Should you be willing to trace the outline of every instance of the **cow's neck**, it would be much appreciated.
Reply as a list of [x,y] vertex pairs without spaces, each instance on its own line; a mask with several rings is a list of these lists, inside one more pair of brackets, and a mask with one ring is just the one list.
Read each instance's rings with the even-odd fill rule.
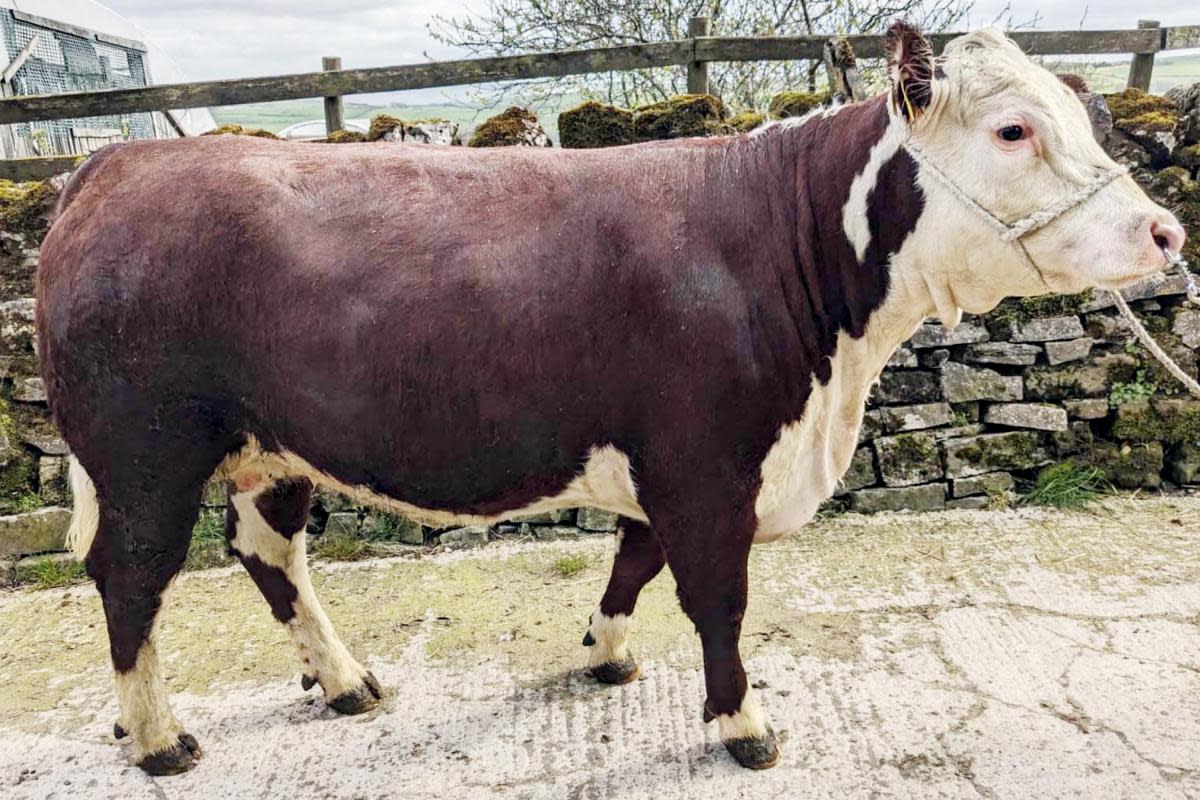
[[759,538],[768,539],[807,523],[821,502],[829,497],[852,460],[868,393],[889,358],[935,306],[906,245],[925,206],[915,182],[917,165],[902,147],[907,131],[889,116],[881,98],[759,134],[780,137],[781,150],[795,163],[795,255],[781,276],[800,344],[812,369],[800,417],[787,421],[763,468],[764,483],[755,507],[761,523]]

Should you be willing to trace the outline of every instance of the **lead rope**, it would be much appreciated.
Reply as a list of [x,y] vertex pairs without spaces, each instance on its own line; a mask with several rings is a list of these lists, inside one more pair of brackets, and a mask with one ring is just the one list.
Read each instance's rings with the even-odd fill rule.
[[[1162,348],[1153,338],[1133,312],[1121,293],[1113,290],[1110,294],[1120,312],[1129,324],[1138,340],[1163,366],[1173,376],[1184,385],[1193,396],[1200,398],[1200,384],[1183,370]],[[1177,253],[1173,253],[1163,248],[1163,252],[1171,266],[1177,269],[1184,276],[1187,299],[1194,304],[1200,307],[1200,292],[1197,288],[1194,276],[1187,267],[1187,262]]]
[[[965,206],[996,230],[1002,240],[1013,245],[1023,261],[1038,277],[1045,286],[1050,289],[1040,269],[1021,241],[1024,236],[1046,226],[1063,214],[1086,201],[1108,184],[1127,173],[1126,169],[1118,167],[1103,173],[1051,205],[1012,223],[1005,222],[973,198],[931,160],[913,140],[909,139],[904,144],[905,148],[916,161],[949,190]],[[1136,337],[1159,362],[1196,397],[1200,399],[1200,384],[1180,368],[1152,337],[1134,314],[1121,294],[1113,291],[1111,295],[1117,308],[1130,325]],[[1200,308],[1200,292],[1186,262],[1179,253],[1172,253],[1164,247],[1162,251],[1169,267],[1176,268],[1183,275],[1188,300]]]

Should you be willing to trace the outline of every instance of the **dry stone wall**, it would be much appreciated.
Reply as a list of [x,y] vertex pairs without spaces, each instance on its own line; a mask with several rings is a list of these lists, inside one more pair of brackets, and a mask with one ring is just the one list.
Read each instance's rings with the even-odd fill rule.
[[[1047,464],[1069,461],[1098,468],[1117,488],[1150,489],[1200,483],[1200,402],[1183,395],[1171,377],[1136,343],[1108,296],[1085,295],[1009,300],[986,316],[970,317],[952,331],[927,323],[892,357],[872,393],[855,457],[831,507],[867,513],[887,510],[973,508],[1010,501]],[[32,286],[45,219],[57,191],[55,183],[14,185],[0,182],[0,557],[60,549],[67,519],[66,446],[50,423],[34,351]],[[1185,225],[1196,234],[1185,255],[1200,265],[1200,88],[1199,84],[1163,99],[1131,92],[1108,98],[1085,96],[1098,137],[1159,200],[1177,209]],[[370,538],[410,544],[472,545],[500,535],[547,539],[615,530],[616,516],[591,509],[542,514],[494,527],[431,531],[405,519],[356,506],[345,497],[321,490],[314,504],[309,530],[328,539]],[[594,104],[559,119],[575,129],[563,141],[591,147],[628,136],[639,113],[667,137],[686,127],[728,133],[721,104],[686,99],[624,114]],[[1185,302],[1183,280],[1173,277],[1125,294],[1160,343],[1194,376],[1200,347],[1200,310]],[[545,135],[526,111],[509,109],[491,127],[497,140],[545,146]],[[373,128],[373,139],[410,141],[432,136],[457,140],[457,130],[383,118]],[[214,485],[206,494],[207,513],[200,523],[219,530],[224,488]],[[784,114],[811,103],[811,95],[783,97],[774,112]]]

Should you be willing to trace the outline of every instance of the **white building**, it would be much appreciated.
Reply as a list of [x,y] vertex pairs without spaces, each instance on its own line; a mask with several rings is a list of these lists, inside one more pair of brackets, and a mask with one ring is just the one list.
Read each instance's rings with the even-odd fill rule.
[[[7,96],[128,88],[186,81],[185,77],[167,54],[146,39],[137,27],[110,9],[92,0],[0,0],[0,79],[0,95]],[[112,141],[197,135],[216,126],[206,108],[174,111],[127,114],[0,126],[0,158],[77,154],[89,153]]]

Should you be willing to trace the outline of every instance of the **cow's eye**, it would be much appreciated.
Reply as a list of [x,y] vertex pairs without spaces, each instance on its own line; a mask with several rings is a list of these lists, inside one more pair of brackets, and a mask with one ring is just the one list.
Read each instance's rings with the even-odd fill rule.
[[1003,140],[1007,142],[1014,142],[1022,140],[1026,135],[1026,131],[1024,127],[1020,125],[1010,125],[1002,128],[998,131],[998,136]]

